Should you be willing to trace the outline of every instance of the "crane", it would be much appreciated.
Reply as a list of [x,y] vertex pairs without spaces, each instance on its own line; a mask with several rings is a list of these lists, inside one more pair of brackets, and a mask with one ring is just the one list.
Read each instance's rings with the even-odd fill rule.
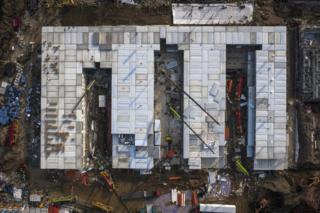
[[211,147],[195,132],[191,127],[183,118],[169,103],[169,108],[171,112],[174,116],[175,117],[179,120],[181,120],[193,133],[210,151],[214,154],[215,154],[215,153]]
[[220,125],[220,123],[211,115],[196,101],[180,86],[172,80],[171,79],[168,75],[167,76],[166,69],[162,67],[161,66],[160,71],[166,79],[169,82],[173,85],[180,91],[182,92],[194,103],[215,122],[216,124]]
[[94,85],[96,81],[94,79],[93,82],[92,80],[86,88],[85,91],[78,101],[73,108],[71,112],[72,113],[74,113],[74,111],[78,106],[81,102],[82,100],[87,94],[91,89],[93,85]]
[[109,190],[115,195],[124,208],[125,208],[126,212],[130,213],[130,211],[122,199],[117,192],[116,189],[115,185],[110,174],[106,171],[102,171],[101,173],[100,171],[100,174],[103,178],[107,185]]

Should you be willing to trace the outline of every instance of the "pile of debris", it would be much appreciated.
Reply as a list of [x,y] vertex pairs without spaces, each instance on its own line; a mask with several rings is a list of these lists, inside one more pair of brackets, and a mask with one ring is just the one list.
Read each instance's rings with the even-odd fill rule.
[[209,172],[209,183],[207,188],[207,192],[206,196],[209,197],[218,197],[216,198],[228,197],[231,193],[231,182],[230,178],[228,174],[218,174],[215,172]]
[[2,172],[0,172],[0,208],[6,208],[12,205],[13,204],[20,205],[27,199],[28,191],[27,182],[26,171],[24,166],[21,166],[18,170],[14,172],[10,175],[8,175]]
[[7,86],[6,92],[5,95],[5,105],[0,107],[0,124],[2,125],[6,125],[19,116],[20,103],[19,100],[20,96],[20,92],[16,87],[12,86]]

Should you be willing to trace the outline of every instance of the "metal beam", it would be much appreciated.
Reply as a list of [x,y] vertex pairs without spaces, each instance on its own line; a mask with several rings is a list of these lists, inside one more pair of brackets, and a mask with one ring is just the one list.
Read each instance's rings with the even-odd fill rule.
[[220,125],[220,123],[214,118],[196,101],[185,91],[184,91],[182,87],[181,87],[176,83],[172,80],[171,79],[167,74],[164,68],[160,68],[160,72],[162,72],[166,79],[172,84],[179,90],[181,91],[193,102],[204,112],[217,124]]
[[90,82],[86,89],[84,93],[80,98],[78,102],[76,103],[71,112],[72,113],[74,113],[74,111],[78,106],[81,102],[82,100],[90,90],[95,83],[95,80],[94,80]]
[[192,132],[210,151],[214,154],[215,154],[215,153],[211,147],[195,132],[192,128],[183,118],[169,103],[169,108],[170,110],[177,119],[182,121]]

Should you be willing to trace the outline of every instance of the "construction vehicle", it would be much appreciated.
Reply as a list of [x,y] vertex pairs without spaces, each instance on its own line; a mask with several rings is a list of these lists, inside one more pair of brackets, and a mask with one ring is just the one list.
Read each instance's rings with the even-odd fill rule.
[[167,159],[172,159],[175,155],[176,157],[177,152],[176,151],[172,149],[172,139],[171,135],[167,134],[165,138],[166,143],[167,141],[168,147],[168,148],[166,156]]
[[73,202],[75,201],[75,197],[73,196],[64,196],[62,197],[52,198],[50,199],[51,203],[55,204],[58,203],[69,202]]
[[172,138],[171,135],[167,134],[165,138],[165,140],[167,143],[171,143],[172,142]]
[[130,210],[129,209],[123,201],[121,197],[119,195],[116,190],[116,187],[114,181],[113,181],[111,176],[107,171],[104,171],[100,172],[100,174],[104,180],[110,192],[112,192],[116,197],[122,205],[125,208],[126,212],[130,213]]
[[239,156],[237,158],[237,156],[234,158],[236,167],[240,172],[246,176],[250,176],[249,172],[247,170],[242,163]]
[[108,187],[109,190],[111,191],[115,190],[115,185],[112,179],[110,174],[108,172],[104,171],[103,171],[101,172],[100,173],[100,174],[103,178]]
[[104,211],[109,213],[112,212],[113,212],[113,208],[112,207],[105,204],[101,202],[97,201],[92,201],[91,205],[92,203],[92,207],[93,206]]

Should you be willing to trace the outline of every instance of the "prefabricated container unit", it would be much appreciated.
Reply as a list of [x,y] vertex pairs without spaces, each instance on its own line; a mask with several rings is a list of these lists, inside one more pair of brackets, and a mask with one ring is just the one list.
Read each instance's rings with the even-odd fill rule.
[[185,192],[178,192],[177,197],[177,202],[178,206],[183,207],[185,207]]
[[106,107],[106,96],[104,95],[100,95],[98,96],[99,98],[99,108],[103,108]]
[[171,202],[173,203],[177,203],[177,189],[172,189],[171,192]]
[[236,206],[234,205],[215,204],[200,204],[200,212],[211,212],[228,213],[236,213]]
[[156,119],[154,123],[155,123],[154,126],[154,132],[160,132],[161,130],[161,123],[160,119]]
[[198,206],[199,204],[198,195],[196,191],[193,191],[191,195],[191,200],[192,206]]
[[161,144],[161,132],[155,132],[154,137],[155,137],[154,142],[154,143],[156,146],[160,146]]

